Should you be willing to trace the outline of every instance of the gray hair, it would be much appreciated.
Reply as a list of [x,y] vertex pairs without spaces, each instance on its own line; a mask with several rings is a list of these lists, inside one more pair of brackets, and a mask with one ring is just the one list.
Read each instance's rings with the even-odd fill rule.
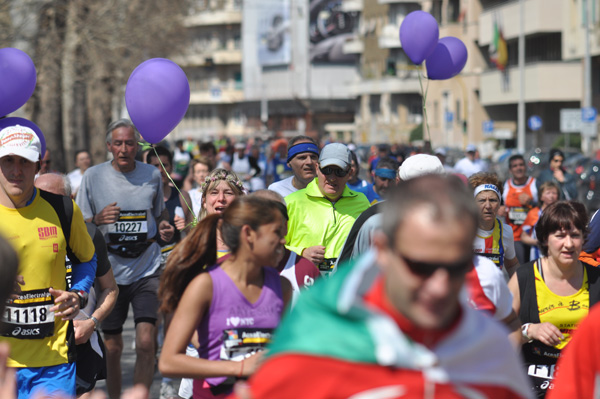
[[131,128],[134,132],[136,141],[138,142],[142,140],[140,134],[133,123],[129,119],[124,118],[113,121],[109,124],[107,129],[106,136],[106,143],[112,143],[112,135],[113,131],[120,127],[124,127]]
[[465,219],[472,219],[472,234],[474,239],[478,222],[479,212],[471,191],[466,186],[458,177],[451,175],[447,176],[441,175],[427,175],[404,181],[392,189],[387,199],[383,204],[382,231],[387,237],[391,247],[395,241],[401,225],[410,214],[414,213],[415,209],[422,207],[428,207],[431,211],[432,218],[437,221],[453,219],[458,223],[464,224]]

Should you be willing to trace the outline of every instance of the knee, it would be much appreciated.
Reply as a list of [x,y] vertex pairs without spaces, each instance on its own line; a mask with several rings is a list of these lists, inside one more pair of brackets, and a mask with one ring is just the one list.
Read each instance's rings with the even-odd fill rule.
[[105,338],[105,346],[107,354],[107,355],[112,356],[119,356],[122,354],[123,350],[123,343],[122,339],[110,339]]
[[143,333],[136,336],[136,353],[139,355],[144,355],[146,354],[154,356],[155,348],[155,338],[153,334],[147,333]]

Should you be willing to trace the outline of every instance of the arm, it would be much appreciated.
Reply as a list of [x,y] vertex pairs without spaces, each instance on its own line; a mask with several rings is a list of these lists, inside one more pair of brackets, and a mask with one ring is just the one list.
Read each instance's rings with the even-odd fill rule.
[[521,323],[517,315],[513,309],[508,316],[502,320],[502,323],[508,328],[510,332],[508,336],[509,340],[517,350],[520,350],[522,343]]
[[504,262],[504,266],[505,266],[508,273],[509,277],[514,275],[513,274],[515,273],[519,266],[519,262],[516,256],[514,258],[508,259],[505,256]]
[[98,226],[102,224],[111,224],[116,222],[119,216],[120,211],[120,207],[116,206],[117,202],[115,202],[108,205],[104,208],[99,213],[94,215],[90,218],[86,219],[86,222],[90,222],[95,224]]
[[[93,316],[100,322],[102,322],[112,310],[117,300],[119,290],[113,275],[112,269],[108,269],[110,270],[102,276],[97,277],[100,289],[101,290],[97,301],[96,308],[89,316]],[[96,326],[92,319],[90,318],[85,320],[74,320],[76,344],[81,344],[88,341]]]
[[284,304],[284,311],[286,307],[287,308],[292,298],[293,294],[293,289],[288,279],[282,276],[280,276],[280,280],[281,284],[283,300]]
[[176,229],[169,223],[169,214],[167,209],[163,209],[163,210],[160,216],[157,220],[158,232],[161,239],[165,242],[169,242],[172,238]]
[[93,284],[96,272],[97,264],[97,256],[95,252],[91,260],[87,262],[77,263],[73,263],[72,272],[72,285],[71,290],[75,291],[82,290],[88,293]]
[[[184,220],[175,216],[176,228],[181,231],[189,232],[193,218],[193,212],[190,210],[192,201],[190,196],[187,191],[182,191],[180,195],[180,204],[183,210],[184,214]],[[178,223],[177,219],[180,219]]]
[[520,237],[522,242],[527,245],[533,246],[537,246],[539,244],[538,240],[533,238],[524,228],[522,231],[521,237]]

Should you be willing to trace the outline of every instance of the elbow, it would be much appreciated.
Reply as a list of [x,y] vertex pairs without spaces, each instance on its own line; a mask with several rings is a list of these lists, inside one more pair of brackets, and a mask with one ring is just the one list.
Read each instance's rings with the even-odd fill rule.
[[177,373],[169,359],[165,354],[161,354],[159,358],[158,367],[160,372],[163,377],[172,378],[173,378],[177,377]]

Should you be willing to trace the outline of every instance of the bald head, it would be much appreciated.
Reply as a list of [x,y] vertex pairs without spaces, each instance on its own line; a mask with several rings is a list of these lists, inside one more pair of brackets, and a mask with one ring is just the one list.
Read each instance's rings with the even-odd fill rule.
[[70,182],[66,176],[59,174],[51,173],[47,173],[39,176],[35,181],[35,186],[39,189],[59,195],[67,196],[71,197],[71,189]]

